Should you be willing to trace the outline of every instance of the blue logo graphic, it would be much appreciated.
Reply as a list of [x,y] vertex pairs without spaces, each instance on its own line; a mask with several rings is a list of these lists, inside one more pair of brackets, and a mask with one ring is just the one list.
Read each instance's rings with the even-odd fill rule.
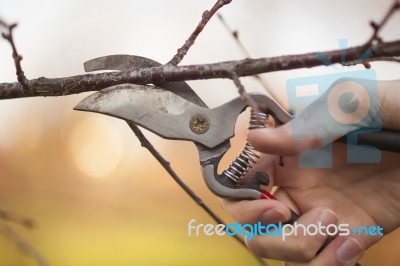
[[377,226],[368,226],[370,227],[365,226],[361,226],[357,228],[355,228],[351,230],[353,234],[355,234],[359,236],[363,235],[368,236],[382,236],[384,235],[383,228],[379,225],[375,225]]
[[[370,69],[347,71],[337,66],[332,65],[339,73],[289,79],[286,84],[288,97],[289,107],[297,113],[306,107],[292,122],[292,130],[295,140],[305,140],[315,138],[319,138],[324,146],[319,150],[308,150],[302,153],[299,158],[299,166],[305,168],[332,168],[332,139],[344,135],[350,131],[347,135],[347,163],[379,163],[381,159],[381,152],[376,147],[358,144],[358,134],[363,133],[380,131],[382,127],[377,81],[375,71]],[[347,44],[347,40],[339,40],[341,51],[342,60],[344,63]],[[317,55],[320,60],[328,65],[332,64],[323,53]],[[369,49],[357,62],[364,60],[370,56]]]

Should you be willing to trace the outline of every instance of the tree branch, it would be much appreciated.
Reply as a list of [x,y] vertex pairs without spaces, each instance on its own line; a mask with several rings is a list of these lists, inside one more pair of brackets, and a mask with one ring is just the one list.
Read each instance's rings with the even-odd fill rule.
[[[75,94],[90,91],[97,91],[110,86],[125,83],[144,84],[164,82],[205,79],[230,78],[234,71],[239,77],[271,72],[303,68],[309,68],[317,66],[326,65],[320,58],[320,53],[315,53],[281,56],[267,58],[251,59],[246,59],[238,61],[232,61],[210,64],[179,66],[165,65],[158,67],[146,68],[117,72],[113,72],[94,74],[89,74],[56,79],[39,78],[28,81],[29,91],[27,92],[23,89],[22,85],[18,83],[0,83],[0,99],[6,99],[26,97],[49,96],[57,96]],[[400,56],[400,40],[397,41],[373,44],[370,49],[372,54],[370,58]],[[357,46],[346,50],[346,62],[354,61],[358,60],[365,50],[363,46]],[[323,53],[332,64],[337,63],[342,63],[342,50],[334,50]]]
[[252,109],[255,113],[259,113],[260,112],[258,104],[252,98],[247,95],[246,96],[246,91],[243,84],[241,82],[239,78],[235,72],[233,72],[231,76],[231,78],[237,88],[242,100],[247,106],[252,108]]
[[[146,148],[161,165],[169,174],[174,180],[184,191],[188,195],[218,224],[225,224],[225,222],[211,209],[204,203],[200,197],[198,197],[194,191],[190,189],[177,174],[170,165],[170,164],[155,148],[151,143],[144,135],[140,129],[137,125],[131,122],[126,122],[139,140],[142,147]],[[243,239],[242,239],[237,235],[235,233],[234,237],[240,244],[246,248],[246,245]],[[252,254],[252,255],[259,263],[261,265],[267,266],[267,264],[260,258]]]
[[17,25],[18,24],[13,24],[9,25],[3,21],[1,19],[0,22],[0,26],[2,26],[6,28],[7,29],[7,33],[2,32],[2,37],[7,40],[10,44],[13,52],[12,55],[14,62],[16,70],[17,80],[20,82],[23,89],[26,93],[30,90],[29,89],[28,81],[22,69],[21,64],[22,56],[18,54],[13,37],[13,30]]
[[[372,68],[371,67],[370,63],[373,62],[391,62],[400,63],[400,57],[378,57],[376,58],[372,58],[361,61],[361,65],[362,63],[366,69]],[[345,64],[342,65],[346,66],[350,66],[355,65],[360,63],[358,59],[357,61],[349,62]]]
[[[241,41],[239,37],[239,34],[237,30],[232,30],[231,28],[225,20],[222,14],[221,13],[217,13],[217,17],[218,17],[221,23],[229,34],[231,35],[236,44],[240,50],[243,56],[250,58],[250,54],[243,43]],[[279,105],[283,106],[282,102],[280,101],[279,97],[277,97],[275,92],[269,88],[264,80],[260,75],[257,74],[253,76],[265,90]]]
[[35,227],[35,225],[34,221],[30,218],[25,217],[12,213],[2,210],[0,210],[0,219],[6,221],[13,222],[22,226],[26,228],[27,229],[31,229]]
[[[89,91],[96,91],[114,85],[125,83],[143,84],[165,82],[204,79],[225,78],[232,79],[246,103],[257,112],[257,105],[244,95],[244,88],[239,78],[245,76],[252,76],[263,73],[301,68],[309,68],[326,64],[320,58],[320,53],[313,53],[265,58],[223,62],[219,63],[198,65],[178,66],[208,22],[221,7],[231,2],[231,0],[217,0],[212,9],[204,12],[201,20],[196,28],[168,64],[158,67],[136,69],[118,72],[94,74],[52,79],[40,78],[28,81],[25,76],[21,66],[22,57],[17,52],[13,38],[12,32],[17,24],[9,25],[0,20],[0,26],[5,27],[9,32],[1,34],[10,44],[12,48],[18,83],[0,83],[0,99],[43,96],[56,96],[74,94]],[[389,59],[395,56],[400,56],[400,40],[384,43],[379,38],[378,33],[395,11],[400,8],[400,2],[396,0],[380,24],[370,23],[374,30],[370,39],[363,45],[346,50],[346,65],[350,62],[363,63],[367,67],[368,62],[384,58]],[[148,149],[181,188],[218,223],[224,223],[177,175],[166,160],[161,156],[150,142],[145,137],[137,126],[132,123],[127,123],[141,142],[142,146]],[[0,224],[0,232],[15,243],[24,251],[37,259],[41,265],[48,265],[43,257],[13,231],[5,225]],[[324,52],[324,56],[332,63],[342,63],[343,51],[336,51]],[[27,227],[29,223],[25,224],[15,217],[0,212],[0,218],[19,221]],[[369,48],[373,55],[367,59],[361,57]],[[243,239],[236,236],[234,237],[244,245]],[[256,257],[260,264],[266,265],[261,259]],[[238,36],[232,33],[236,40]]]
[[389,19],[397,9],[400,9],[400,2],[399,0],[395,0],[392,5],[389,9],[380,23],[377,23],[373,21],[370,22],[370,25],[373,29],[373,33],[369,40],[364,44],[365,51],[371,46],[374,41],[381,42],[382,42],[382,39],[378,35],[380,30],[382,29]]
[[201,20],[195,29],[186,41],[182,47],[177,50],[177,54],[175,54],[173,58],[170,60],[168,64],[175,65],[175,66],[179,64],[187,53],[190,48],[194,43],[198,36],[202,31],[208,22],[212,17],[219,9],[225,5],[230,3],[233,0],[217,0],[217,1],[214,5],[210,11],[205,11],[204,10],[203,15]]
[[[399,0],[395,0],[385,15],[380,23],[377,23],[373,21],[370,22],[370,25],[373,29],[373,33],[366,43],[363,45],[364,53],[366,53],[371,47],[374,42],[381,43],[383,42],[381,37],[379,35],[380,30],[381,30],[390,18],[394,13],[395,11],[400,9],[400,2]],[[368,69],[371,67],[370,62],[375,61],[386,61],[399,62],[399,59],[386,56],[381,56],[383,57],[365,58],[361,58],[352,62],[350,62],[342,63],[343,66],[355,65],[360,63],[364,65],[364,67]]]
[[[218,224],[225,224],[225,222],[210,208],[203,201],[188,185],[180,178],[170,165],[170,163],[156,150],[152,144],[144,135],[136,124],[128,121],[126,122],[139,140],[142,146],[146,148],[170,175],[173,179],[194,202],[198,205]],[[232,0],[218,0],[211,10],[203,13],[202,19],[194,31],[182,47],[178,50],[177,54],[173,57],[167,65],[178,65],[182,60],[188,51],[213,15],[223,6],[230,3]],[[241,245],[247,249],[246,244],[242,238],[235,234],[234,239],[238,241]],[[251,254],[258,262],[261,266],[267,266],[267,263],[257,256],[251,253]],[[241,84],[239,79],[235,75],[233,78],[234,82],[240,84],[242,91],[241,93],[242,97],[246,97],[244,94],[244,88]],[[254,106],[258,109],[257,105]]]
[[11,222],[22,226],[27,229],[31,229],[35,227],[34,221],[30,218],[24,217],[20,215],[6,211],[0,209],[0,234],[2,235],[11,242],[15,244],[19,250],[32,258],[36,261],[39,266],[47,266],[49,265],[45,257],[38,251],[27,241],[9,226],[4,223],[7,222]]

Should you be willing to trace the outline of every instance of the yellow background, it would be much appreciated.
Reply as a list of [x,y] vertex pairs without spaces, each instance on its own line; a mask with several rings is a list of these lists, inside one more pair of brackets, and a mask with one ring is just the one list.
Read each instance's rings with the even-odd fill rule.
[[[258,265],[249,253],[230,237],[188,237],[187,232],[188,221],[195,218],[198,223],[212,223],[211,219],[178,187],[150,154],[142,148],[123,121],[99,115],[72,111],[73,107],[87,94],[66,97],[7,100],[0,101],[0,209],[33,218],[37,225],[32,231],[11,223],[7,223],[37,248],[53,266],[160,265]],[[203,11],[211,7],[214,1],[173,1],[1,1],[0,16],[7,21],[20,23],[15,32],[17,47],[24,58],[22,64],[28,78],[69,76],[83,73],[82,63],[92,58],[110,54],[134,54],[150,57],[161,62],[168,61],[198,22]],[[225,7],[222,12],[230,25],[236,30],[253,57],[271,56],[320,50],[337,49],[337,39],[347,38],[350,45],[358,45],[367,39],[371,32],[368,23],[370,19],[381,19],[390,1],[263,1],[238,0]],[[215,210],[227,221],[232,221],[221,208],[218,199],[209,192],[203,183],[194,144],[186,142],[164,140],[150,133],[145,133],[156,147],[171,163],[180,176]],[[244,58],[229,35],[215,17],[184,60],[184,64],[214,62]],[[235,87],[228,80],[189,82],[209,106],[217,106],[237,96]],[[372,248],[361,262],[365,265],[397,265],[400,260],[398,248],[400,233],[397,231]],[[286,106],[285,82],[288,78],[336,72],[335,69],[321,67],[316,69],[274,73],[262,76]],[[10,241],[0,235],[0,265],[35,265],[32,259],[22,254]],[[0,41],[0,82],[16,81],[9,45],[4,41]],[[246,116],[240,118],[233,149],[224,160],[223,165],[227,164],[239,150],[245,138]],[[389,63],[375,64],[379,79],[398,78],[399,66]],[[397,13],[382,33],[385,40],[399,39],[400,17]],[[260,85],[249,77],[244,82],[249,91],[263,91]]]

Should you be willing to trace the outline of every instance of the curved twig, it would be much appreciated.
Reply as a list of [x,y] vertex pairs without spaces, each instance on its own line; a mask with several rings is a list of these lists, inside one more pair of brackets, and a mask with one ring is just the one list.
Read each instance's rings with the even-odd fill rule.
[[39,266],[48,266],[49,264],[44,256],[38,251],[27,241],[15,231],[10,227],[2,222],[0,222],[0,234],[2,235],[17,246],[20,251],[21,251],[35,260]]
[[6,28],[7,29],[7,33],[3,32],[2,37],[7,40],[10,44],[13,52],[12,55],[14,62],[16,70],[17,79],[21,84],[22,87],[25,92],[29,92],[29,88],[28,81],[21,66],[22,56],[18,54],[15,43],[13,37],[13,31],[17,25],[16,23],[14,24],[9,25],[3,21],[1,19],[0,22],[0,26],[2,26]]
[[212,17],[219,9],[225,5],[229,4],[232,0],[217,0],[217,1],[213,7],[209,11],[205,11],[204,10],[203,15],[201,20],[195,29],[186,41],[181,48],[178,49],[176,54],[174,56],[169,62],[168,64],[175,65],[175,66],[179,64],[187,53],[190,48],[194,43],[198,36]]

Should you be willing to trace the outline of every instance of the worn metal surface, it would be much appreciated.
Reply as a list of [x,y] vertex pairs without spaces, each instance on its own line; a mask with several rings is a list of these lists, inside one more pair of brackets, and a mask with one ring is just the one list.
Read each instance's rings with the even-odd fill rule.
[[[105,89],[89,96],[80,102],[75,108],[75,110],[87,111],[100,113],[116,117],[136,123],[167,139],[177,139],[188,140],[196,142],[211,148],[229,139],[233,136],[235,123],[238,116],[246,106],[239,98],[214,109],[203,108],[192,103],[178,96],[171,92],[154,86],[129,84],[122,84]],[[190,121],[195,114],[202,114],[208,117],[209,121],[209,129],[204,133],[200,135],[193,132],[190,128]]]
[[[110,55],[96,58],[88,61],[84,63],[84,67],[86,72],[98,71],[103,70],[115,70],[122,71],[131,69],[135,69],[161,66],[160,63],[151,59],[139,56],[131,55]],[[157,86],[166,90],[170,91],[191,102],[199,106],[204,107],[208,107],[202,100],[192,89],[187,83],[182,81],[183,82],[166,82],[154,84]]]
[[[247,183],[239,186],[224,175],[219,175],[216,170],[222,156],[230,147],[230,140],[234,135],[234,129],[238,115],[247,107],[239,97],[217,108],[209,109],[189,86],[184,82],[175,82],[173,83],[163,83],[156,86],[145,85],[125,84],[113,86],[93,94],[81,101],[75,108],[77,110],[95,112],[112,116],[137,124],[159,135],[164,138],[171,139],[189,140],[195,142],[199,153],[201,165],[205,182],[211,191],[220,197],[234,199],[258,199],[262,194],[261,185],[267,185],[269,181],[266,174],[258,173]],[[85,71],[110,70],[124,70],[145,67],[155,67],[161,64],[150,59],[137,56],[123,55],[113,55],[94,59],[85,63]],[[287,123],[292,117],[287,113],[275,102],[267,96],[260,94],[249,94],[262,110],[274,117],[277,124]]]

